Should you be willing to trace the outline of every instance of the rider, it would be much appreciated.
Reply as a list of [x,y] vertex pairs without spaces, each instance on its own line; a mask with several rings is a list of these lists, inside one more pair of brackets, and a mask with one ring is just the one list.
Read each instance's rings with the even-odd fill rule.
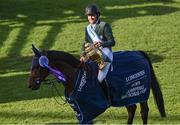
[[113,55],[111,47],[115,45],[115,42],[111,27],[108,23],[105,22],[100,20],[100,12],[97,6],[95,5],[88,5],[85,9],[85,15],[86,15],[89,22],[89,24],[85,29],[85,41],[83,44],[82,49],[82,53],[80,59],[80,61],[85,61],[85,57],[84,55],[85,49],[84,45],[87,43],[91,43],[93,44],[95,48],[101,49],[104,56],[103,55],[103,60],[106,62],[104,67],[101,69],[99,69],[98,75],[98,79],[100,83],[102,83],[106,76],[109,70],[111,63],[113,59]]

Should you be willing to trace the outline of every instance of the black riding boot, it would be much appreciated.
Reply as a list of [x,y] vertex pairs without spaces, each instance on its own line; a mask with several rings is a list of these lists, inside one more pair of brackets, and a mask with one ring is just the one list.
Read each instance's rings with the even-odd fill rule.
[[108,82],[107,84],[106,79],[101,82],[103,83],[100,83],[100,85],[104,93],[106,98],[109,102],[110,103],[111,103],[110,92],[109,94]]

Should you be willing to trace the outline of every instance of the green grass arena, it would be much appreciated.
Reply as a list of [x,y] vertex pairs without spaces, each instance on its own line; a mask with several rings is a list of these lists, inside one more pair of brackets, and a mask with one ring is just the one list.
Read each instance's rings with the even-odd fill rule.
[[[115,38],[116,44],[112,51],[125,50],[142,50],[147,52],[151,59],[154,69],[159,81],[164,97],[167,116],[166,118],[161,118],[151,93],[150,98],[148,102],[150,110],[148,123],[153,124],[180,124],[180,38],[180,0],[170,0],[163,2],[159,0],[90,0],[77,0],[79,1],[71,0],[1,0],[0,3],[0,86],[0,124],[38,124],[61,123],[77,123],[74,113],[68,104],[62,105],[57,104],[54,97],[62,104],[64,103],[49,85],[42,85],[40,90],[34,91],[27,88],[27,82],[30,71],[31,60],[33,55],[31,48],[32,43],[41,49],[62,50],[71,53],[78,58],[81,50],[81,44],[84,39],[84,27],[88,24],[87,19],[84,14],[84,8],[91,3],[97,3],[102,13],[101,19],[111,24]],[[122,124],[126,123],[127,117],[127,112],[125,108],[109,108],[106,112],[101,115],[95,120],[95,124]],[[142,123],[139,104],[134,119],[134,124],[138,124]],[[62,85],[58,85],[61,96],[63,96],[63,89]]]

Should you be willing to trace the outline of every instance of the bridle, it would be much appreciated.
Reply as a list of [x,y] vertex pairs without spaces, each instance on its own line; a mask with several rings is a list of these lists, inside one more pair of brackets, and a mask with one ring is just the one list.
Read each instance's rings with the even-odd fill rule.
[[[44,68],[42,68],[39,64],[39,57],[35,56],[34,57],[32,61],[31,69],[31,73],[34,69],[35,71],[35,73],[30,75],[30,76],[28,77],[32,79],[34,84],[39,85],[43,82],[44,83],[49,81],[50,80],[46,80],[46,76],[44,76],[41,72],[41,70],[48,70]],[[47,76],[49,73],[49,71],[46,72],[48,72]]]
[[[59,82],[57,78],[49,78],[51,79],[47,78],[45,78],[47,77],[42,75],[44,74],[40,73],[42,69],[43,70],[48,70],[48,69],[43,68],[39,66],[37,70],[36,68],[37,71],[34,72],[39,72],[37,74],[39,75],[30,75],[29,78],[33,79],[33,81],[36,85],[40,85],[42,83],[47,85],[51,85],[55,83],[60,83],[60,80]],[[47,71],[49,75],[50,74],[52,74],[48,71]]]
[[[54,96],[54,100],[60,105],[63,105],[67,103],[67,101],[63,98],[61,97],[63,96],[59,96],[62,94],[60,94],[56,85],[58,82],[58,84],[61,83],[57,78],[53,78],[47,79],[49,78],[44,78],[42,74],[41,76],[40,69],[41,71],[41,67],[39,66],[36,72],[38,72],[38,75],[31,75],[28,77],[32,79],[34,84],[38,86],[40,86],[41,82],[42,83],[45,85],[49,85],[52,89],[52,93],[55,95],[55,93],[60,97],[63,102],[64,103],[60,103],[56,97]],[[42,69],[45,70],[47,69]],[[64,84],[63,82],[62,84]]]
[[[65,86],[67,86],[67,84],[60,81],[55,77],[56,78],[46,78],[47,74],[45,74],[40,70],[47,70],[48,75],[49,74],[52,74],[48,69],[44,68],[39,65],[39,59],[38,57],[34,57],[33,61],[32,62],[31,72],[32,71],[34,70],[34,74],[32,74],[29,76],[32,81],[31,82],[36,86],[34,87],[38,86],[36,87],[40,86],[41,83],[47,85],[49,85],[53,88],[51,89],[56,91],[56,95],[57,93],[65,103],[66,103],[65,99],[60,96],[58,89],[56,85],[60,83],[64,85]],[[84,68],[86,67],[82,66],[84,63],[85,62],[81,62],[77,67],[77,69],[84,67]],[[73,83],[72,79],[71,78],[67,78],[67,82],[69,83]],[[55,99],[58,104],[61,104],[56,100],[58,99]],[[67,95],[66,91],[67,92],[65,88],[65,92]]]

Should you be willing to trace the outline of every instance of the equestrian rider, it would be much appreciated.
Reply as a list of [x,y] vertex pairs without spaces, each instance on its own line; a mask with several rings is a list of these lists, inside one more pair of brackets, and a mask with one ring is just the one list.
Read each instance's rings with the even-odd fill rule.
[[105,22],[100,20],[100,12],[97,6],[95,5],[88,5],[85,9],[85,15],[87,16],[89,23],[89,24],[85,29],[85,41],[82,46],[82,53],[80,59],[80,61],[85,61],[85,44],[87,43],[89,43],[93,44],[94,48],[96,48],[100,49],[103,55],[103,61],[105,62],[105,66],[101,69],[99,69],[98,75],[98,79],[100,83],[102,83],[106,76],[109,70],[111,64],[113,60],[113,55],[111,47],[115,45],[115,42],[111,27],[108,23]]

